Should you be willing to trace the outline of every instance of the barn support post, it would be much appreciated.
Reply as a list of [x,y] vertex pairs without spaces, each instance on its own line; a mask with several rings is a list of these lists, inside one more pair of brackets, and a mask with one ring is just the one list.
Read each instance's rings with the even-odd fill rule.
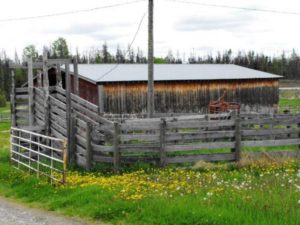
[[11,71],[11,94],[10,98],[11,102],[10,100],[11,106],[11,125],[14,127],[16,127],[17,123],[16,122],[16,97],[15,80],[15,71],[13,68]]
[[90,171],[92,167],[92,143],[91,145],[92,140],[92,136],[93,126],[91,122],[87,122],[86,125],[86,170]]
[[44,103],[45,113],[44,117],[45,127],[45,133],[46,135],[50,135],[50,115],[49,92],[49,86],[48,67],[47,65],[48,61],[48,55],[47,57],[48,52],[46,48],[44,48],[43,55],[43,83],[45,95],[45,99]]
[[33,75],[33,64],[32,57],[30,57],[27,59],[28,67],[28,97],[29,115],[29,126],[32,127],[34,126],[34,95],[33,90],[34,92]]
[[77,58],[76,56],[73,60],[74,74],[73,78],[74,90],[74,94],[79,96],[79,81],[78,74],[79,76],[78,71],[78,65]]
[[[66,114],[67,128],[70,128],[71,124],[71,80],[69,63],[66,63],[65,66],[65,70],[66,88]],[[71,130],[69,129],[67,129],[68,148],[68,162],[70,162],[70,155],[72,150],[71,148],[72,144]]]
[[97,86],[98,88],[98,107],[99,115],[103,115],[104,113],[104,89],[103,85],[99,85]]
[[114,135],[113,152],[113,171],[114,173],[118,173],[120,168],[120,150],[119,146],[120,138],[120,124],[116,122],[114,124]]
[[160,127],[160,167],[165,167],[166,165],[166,158],[165,143],[166,127],[166,120],[163,118],[161,118]]
[[241,119],[239,114],[236,114],[235,119],[235,161],[238,162],[240,161],[241,157]]

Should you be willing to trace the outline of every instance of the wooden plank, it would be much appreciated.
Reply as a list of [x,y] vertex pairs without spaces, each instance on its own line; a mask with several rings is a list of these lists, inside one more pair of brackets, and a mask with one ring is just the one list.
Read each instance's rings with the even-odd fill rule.
[[120,152],[123,153],[146,153],[144,152],[152,153],[150,152],[156,153],[154,152],[159,153],[160,149],[160,146],[156,144],[157,145],[148,145],[148,146],[140,144],[141,145],[136,144],[138,145],[120,145]]
[[227,138],[233,138],[235,135],[235,131],[231,130],[227,130],[223,131],[208,131],[188,132],[167,132],[166,135],[166,140],[167,142],[174,141],[181,141],[200,140],[210,139]]
[[29,98],[28,94],[22,94],[20,95],[16,95],[16,100],[28,100],[28,96]]
[[74,84],[74,93],[75,95],[79,95],[79,85],[78,70],[78,64],[76,56],[73,60],[73,64],[74,72],[73,76]]
[[91,170],[92,164],[92,148],[91,144],[92,140],[91,135],[93,129],[93,125],[92,124],[88,122],[86,125],[86,170]]
[[160,155],[160,165],[161,167],[165,167],[166,165],[166,158],[167,156],[165,147],[166,145],[166,139],[165,141],[166,133],[166,120],[162,118],[161,120],[160,127],[160,145],[159,149]]
[[64,135],[66,138],[67,134],[67,130],[66,129],[62,127],[58,124],[56,122],[52,121],[50,125],[50,127],[54,128],[56,130],[60,133]]
[[53,113],[52,112],[50,116],[51,120],[52,121],[56,121],[56,123],[57,123],[62,127],[66,129],[67,129],[67,126],[65,118],[64,118],[59,115]]
[[269,147],[276,146],[293,145],[299,145],[300,143],[300,139],[284,139],[280,140],[268,140],[250,141],[242,141],[241,143],[241,147]]
[[147,123],[140,122],[138,123],[134,123],[126,121],[126,122],[121,124],[121,130],[124,131],[136,131],[153,130],[158,130],[160,129],[159,124],[159,122]]
[[277,135],[292,134],[296,134],[300,132],[300,129],[298,128],[280,128],[276,129],[274,128],[272,129],[258,129],[246,130],[242,130],[241,133],[244,139],[245,138],[255,136],[262,136]]
[[63,88],[56,86],[55,90],[59,93],[65,97],[66,93],[66,92]]
[[293,116],[287,115],[286,117],[278,118],[263,118],[247,120],[241,121],[241,125],[263,125],[267,124],[278,125],[291,125],[295,124],[300,120],[300,116]]
[[82,146],[78,145],[76,145],[76,149],[75,156],[77,152],[78,153],[81,155],[86,156],[86,151]]
[[91,143],[93,151],[96,152],[101,153],[114,152],[114,148],[115,147],[111,146],[97,145],[93,143]]
[[210,162],[219,161],[234,161],[235,159],[235,154],[233,153],[220,153],[216,154],[209,154],[191,155],[181,156],[171,157],[167,158],[167,162],[168,164],[177,163],[184,163],[202,161],[212,161]]
[[16,116],[16,97],[15,80],[15,70],[12,69],[11,72],[11,93],[10,98],[11,104],[10,102],[11,110],[11,122],[13,127],[16,127],[17,123],[15,122],[17,121]]
[[234,126],[235,121],[233,120],[222,120],[208,121],[190,120],[188,121],[184,121],[168,122],[167,125],[167,129],[172,129],[191,128],[210,128],[227,127]]
[[51,96],[50,97],[50,102],[51,104],[56,106],[62,109],[62,110],[66,110],[66,104],[56,99],[55,97]]
[[55,106],[53,106],[50,108],[50,112],[53,113],[55,113],[59,115],[63,118],[66,118],[66,112],[62,110]]
[[23,87],[25,88],[16,88],[16,93],[25,93],[23,92],[28,93],[28,87]]
[[86,166],[86,161],[85,157],[81,155],[78,153],[76,153],[76,164],[81,167],[85,168]]
[[235,119],[235,149],[234,147],[235,159],[238,163],[239,162],[241,157],[241,125],[240,123],[241,121],[238,115]]
[[113,159],[112,157],[104,156],[93,155],[93,160],[94,162],[107,163],[113,163]]
[[33,87],[34,89],[33,78],[33,66],[32,57],[29,57],[27,61],[28,65],[28,97],[29,115],[29,125],[32,126],[34,125],[34,92]]
[[115,173],[118,173],[120,168],[120,150],[119,146],[120,138],[119,140],[120,129],[120,125],[118,123],[114,123],[114,137],[113,154],[113,169]]
[[66,137],[52,127],[50,127],[51,134],[55,137],[58,138],[63,139],[67,138]]
[[121,142],[128,141],[136,140],[145,141],[157,141],[158,143],[160,135],[154,134],[123,134],[121,135],[120,136],[120,140]]
[[77,134],[75,135],[77,144],[81,145],[81,146],[86,148],[87,144],[87,143],[86,139],[82,137]]
[[165,146],[167,152],[183,151],[196,150],[206,150],[210,149],[229,148],[234,148],[235,146],[235,142],[211,142],[207,143],[190,144],[182,145],[168,145],[167,143],[166,148]]
[[78,96],[73,94],[71,94],[72,101],[73,101],[82,106],[83,106],[92,111],[95,113],[98,113],[98,106]]

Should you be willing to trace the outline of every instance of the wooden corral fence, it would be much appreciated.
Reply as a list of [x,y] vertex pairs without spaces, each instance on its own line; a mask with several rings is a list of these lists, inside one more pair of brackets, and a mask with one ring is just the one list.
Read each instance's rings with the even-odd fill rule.
[[59,139],[47,136],[21,129],[12,127],[11,130],[11,148],[10,155],[11,163],[15,168],[26,171],[36,173],[37,176],[43,176],[49,179],[51,183],[65,183],[66,179],[67,163],[66,159],[67,155],[66,140],[64,139]]
[[[128,119],[114,117],[115,122],[105,119],[99,112],[98,106],[70,93],[69,101],[65,90],[60,87],[50,87],[48,97],[43,89],[35,87],[33,92],[35,104],[33,108],[35,124],[39,127],[44,127],[45,133],[61,139],[69,138],[69,160],[89,170],[97,163],[108,163],[113,165],[114,170],[118,171],[123,163],[129,163],[142,162],[154,164],[162,167],[169,164],[184,163],[193,163],[201,160],[208,161],[238,161],[242,151],[253,152],[252,155],[258,155],[257,148],[264,147],[277,147],[277,151],[267,152],[272,156],[295,156],[299,155],[300,137],[300,114],[277,114],[271,115],[253,114],[227,117],[229,115],[191,115],[172,117],[145,119]],[[287,146],[291,146],[291,151],[286,151]],[[280,146],[284,146],[285,151],[281,151]],[[45,108],[45,102],[49,103]]]

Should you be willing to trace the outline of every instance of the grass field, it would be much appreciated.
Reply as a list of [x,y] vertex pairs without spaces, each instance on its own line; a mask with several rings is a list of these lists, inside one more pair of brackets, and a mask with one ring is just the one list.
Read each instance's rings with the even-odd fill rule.
[[[27,203],[32,206],[59,212],[67,215],[90,219],[96,222],[100,219],[115,224],[168,224],[189,225],[194,224],[207,225],[300,225],[300,167],[299,162],[291,160],[274,161],[266,157],[256,161],[249,159],[242,161],[240,165],[232,164],[211,164],[200,162],[191,168],[142,169],[115,175],[108,173],[87,173],[71,171],[68,175],[68,183],[64,186],[51,186],[45,181],[15,170],[9,166],[9,123],[0,123],[0,194]],[[8,109],[0,109],[4,111]]]

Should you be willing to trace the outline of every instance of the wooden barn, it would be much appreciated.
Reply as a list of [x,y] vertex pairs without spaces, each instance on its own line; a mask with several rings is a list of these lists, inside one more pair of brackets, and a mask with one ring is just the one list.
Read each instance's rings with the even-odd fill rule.
[[[155,65],[154,69],[155,85],[155,111],[158,113],[191,113],[206,112],[209,102],[213,100],[217,100],[225,91],[227,92],[226,101],[241,103],[242,109],[258,111],[263,111],[277,106],[279,99],[278,83],[281,76],[229,64],[164,64],[162,65]],[[109,64],[100,64],[96,65],[84,64],[78,64],[79,84],[79,95],[83,98],[95,104],[101,105],[102,111],[105,113],[127,114],[132,113],[146,113],[147,105],[147,65],[143,64],[123,64],[119,65],[114,69],[115,65]],[[73,69],[71,65],[71,74],[73,74]],[[64,74],[62,80],[64,86]]]

